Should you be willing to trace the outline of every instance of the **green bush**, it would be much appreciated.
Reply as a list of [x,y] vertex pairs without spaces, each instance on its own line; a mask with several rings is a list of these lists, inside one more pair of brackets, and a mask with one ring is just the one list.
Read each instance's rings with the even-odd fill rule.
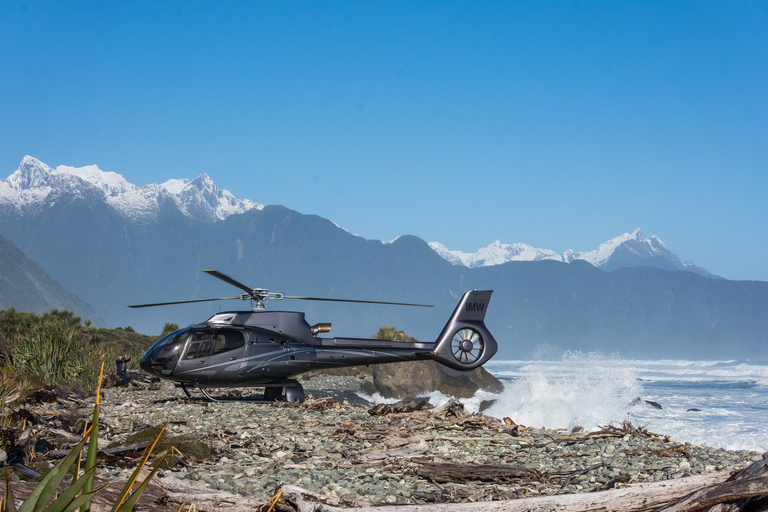
[[0,315],[0,352],[3,358],[2,378],[11,382],[23,392],[42,385],[49,385],[89,393],[94,391],[98,383],[99,367],[103,361],[111,369],[118,354],[129,355],[132,359],[128,369],[137,368],[140,357],[156,338],[135,333],[132,329],[98,329],[81,325],[81,320],[70,312],[54,310],[41,316],[29,313],[17,312],[11,308]]

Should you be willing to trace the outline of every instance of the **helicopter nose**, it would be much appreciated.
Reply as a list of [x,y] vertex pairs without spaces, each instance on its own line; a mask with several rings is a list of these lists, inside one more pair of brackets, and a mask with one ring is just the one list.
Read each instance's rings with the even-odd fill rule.
[[153,371],[152,366],[150,360],[147,356],[149,353],[148,351],[142,358],[140,362],[140,366],[142,370],[146,373],[153,375],[157,375],[155,371]]
[[153,361],[155,358],[153,357],[154,347],[147,350],[140,361],[140,366],[143,371],[151,375],[157,375],[157,371],[153,367]]

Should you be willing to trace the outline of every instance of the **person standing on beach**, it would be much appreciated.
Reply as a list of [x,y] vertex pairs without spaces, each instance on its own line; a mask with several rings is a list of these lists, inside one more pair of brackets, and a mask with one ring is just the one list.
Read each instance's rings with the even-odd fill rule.
[[117,376],[118,382],[122,381],[122,385],[127,386],[129,382],[127,371],[127,363],[132,359],[128,356],[121,355],[117,355],[116,362],[117,372]]

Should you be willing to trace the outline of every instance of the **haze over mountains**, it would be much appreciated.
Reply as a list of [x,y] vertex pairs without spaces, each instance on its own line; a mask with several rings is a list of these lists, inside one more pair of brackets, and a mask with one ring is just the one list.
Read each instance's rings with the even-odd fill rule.
[[[125,307],[129,304],[238,295],[238,291],[199,272],[213,267],[248,285],[298,295],[436,304],[432,309],[294,302],[270,303],[268,308],[306,311],[309,322],[333,321],[335,335],[368,337],[382,325],[394,325],[422,340],[436,337],[461,293],[469,289],[496,289],[486,321],[501,344],[499,358],[527,358],[542,346],[585,351],[595,350],[637,357],[755,357],[768,355],[768,283],[716,280],[704,269],[680,259],[655,236],[648,238],[638,229],[608,241],[592,251],[558,253],[521,244],[508,245],[497,242],[471,255],[405,235],[388,244],[355,236],[327,220],[276,206],[264,206],[219,189],[208,176],[136,187],[117,174],[103,172],[95,166],[51,168],[31,157],[24,157],[18,170],[0,182],[0,232],[65,288],[93,306],[110,326],[130,325],[140,332],[158,333],[167,320],[181,325],[200,321],[219,309],[241,309],[248,304],[220,302],[135,310]],[[2,305],[9,302],[7,289],[1,290]]]

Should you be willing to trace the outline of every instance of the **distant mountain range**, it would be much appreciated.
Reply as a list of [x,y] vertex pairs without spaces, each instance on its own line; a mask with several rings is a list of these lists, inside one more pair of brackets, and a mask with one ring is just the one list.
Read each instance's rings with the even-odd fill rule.
[[632,234],[626,233],[601,244],[594,250],[587,252],[577,252],[569,250],[562,254],[546,249],[535,248],[522,243],[510,244],[503,244],[498,240],[474,253],[468,253],[450,250],[438,242],[429,243],[430,247],[447,261],[455,265],[461,265],[471,268],[504,264],[513,261],[537,261],[550,260],[568,263],[577,260],[584,260],[598,268],[609,271],[624,267],[648,266],[670,270],[684,270],[693,272],[706,277],[716,277],[705,269],[689,261],[682,261],[679,256],[669,250],[657,236],[647,238],[638,227]]
[[[101,197],[104,202],[120,215],[130,220],[145,223],[156,222],[161,208],[170,201],[188,218],[204,222],[215,222],[253,209],[262,210],[264,205],[234,195],[217,187],[207,174],[202,174],[193,180],[180,179],[170,180],[162,184],[151,184],[140,187],[129,183],[118,173],[101,171],[96,165],[81,167],[59,166],[54,170],[33,157],[25,156],[17,170],[5,180],[0,180],[0,213],[23,215],[27,212],[38,212],[48,207],[65,195],[85,197]],[[473,268],[503,264],[512,261],[534,261],[551,260],[569,263],[575,260],[584,260],[599,268],[610,271],[623,267],[651,266],[668,270],[688,270],[707,277],[714,277],[705,269],[689,261],[683,261],[656,236],[647,239],[638,227],[632,234],[626,233],[601,244],[594,250],[587,252],[569,250],[562,254],[546,249],[535,248],[522,243],[504,244],[498,240],[472,254],[450,250],[437,241],[428,245],[438,254],[452,264]]]
[[171,203],[187,217],[204,222],[214,222],[253,209],[263,209],[263,205],[233,195],[227,191],[219,189],[207,174],[202,174],[193,180],[179,179],[170,180],[162,184],[151,184],[140,187],[127,182],[123,176],[115,173],[102,171],[95,165],[76,168],[63,165],[53,169],[33,157],[25,156],[18,169],[5,180],[0,180],[0,213],[10,215],[34,215],[62,200],[75,197],[103,202],[120,215],[132,221],[146,223],[156,222],[161,211],[167,203]]
[[[219,189],[208,176],[136,187],[117,174],[104,172],[93,166],[51,168],[31,157],[24,157],[18,170],[0,182],[0,232],[65,288],[93,306],[110,326],[130,325],[143,333],[157,333],[168,320],[182,325],[198,321],[222,307],[221,302],[136,310],[127,309],[128,304],[234,295],[231,287],[199,272],[213,267],[247,284],[292,294],[436,304],[434,309],[295,303],[270,304],[270,309],[284,308],[305,311],[310,322],[333,321],[335,335],[368,337],[382,325],[394,325],[420,339],[435,338],[463,290],[474,288],[496,289],[487,321],[501,343],[499,358],[525,358],[541,344],[567,349],[617,351],[636,357],[755,357],[768,354],[768,283],[711,279],[709,272],[676,256],[656,237],[646,238],[639,229],[608,241],[591,252],[560,254],[519,244],[507,245],[498,242],[469,255],[407,235],[387,244],[354,236],[327,220],[276,206],[264,206]],[[3,304],[14,301],[0,288]],[[225,304],[226,309],[242,309],[243,304]]]

